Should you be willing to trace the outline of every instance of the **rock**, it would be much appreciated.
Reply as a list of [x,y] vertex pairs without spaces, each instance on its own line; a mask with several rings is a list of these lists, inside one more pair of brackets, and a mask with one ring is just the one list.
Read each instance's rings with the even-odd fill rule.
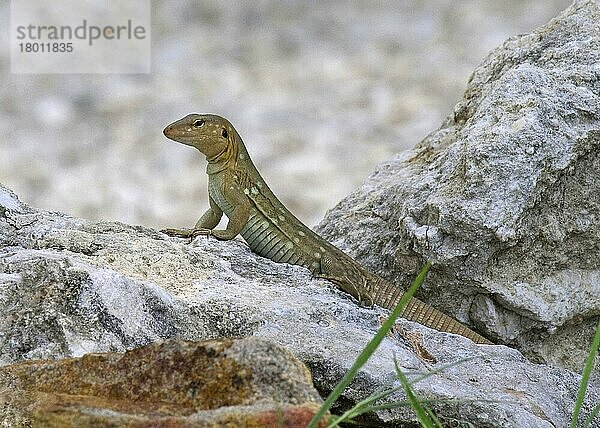
[[[2,365],[24,360],[75,357],[90,353],[123,351],[172,337],[188,340],[203,340],[222,337],[253,336],[281,344],[311,368],[316,389],[327,395],[351,365],[360,351],[380,325],[380,318],[389,314],[384,309],[359,307],[351,298],[333,288],[329,282],[312,279],[307,269],[275,263],[255,255],[239,240],[223,242],[201,237],[192,242],[168,237],[150,229],[110,222],[92,222],[58,213],[36,210],[20,202],[10,190],[0,187],[0,356]],[[407,321],[399,321],[399,329],[409,333],[388,337],[338,402],[338,413],[382,387],[396,385],[393,357],[409,377],[453,363],[461,362],[414,385],[422,398],[464,400],[460,403],[444,401],[431,404],[437,414],[449,421],[468,421],[479,427],[538,427],[565,426],[571,414],[581,377],[568,370],[531,363],[517,351],[503,346],[478,346],[463,337],[437,332]],[[415,423],[413,411],[403,407],[370,415],[366,420],[385,425]],[[584,416],[600,398],[600,388],[591,386],[584,407]],[[438,361],[433,364],[421,358],[407,337],[416,337],[417,343]],[[300,419],[313,407],[290,408]],[[57,401],[44,401],[45,409],[59,409]],[[4,411],[0,424],[17,415]],[[406,399],[399,391],[388,400]],[[77,409],[78,402],[68,401],[69,409]],[[91,355],[79,361],[95,361],[98,357]],[[3,396],[15,401],[10,390]],[[274,378],[273,389],[282,382]],[[121,411],[132,411],[133,403]]]
[[311,382],[310,373],[302,363],[281,347],[263,339],[251,337],[237,340],[227,339],[193,342],[174,339],[155,343],[124,353],[87,354],[81,358],[24,362],[0,368],[0,402],[4,403],[1,421],[3,426],[22,426],[28,424],[47,427],[177,426],[196,427],[237,426],[255,427],[274,426],[279,422],[286,427],[305,427],[318,408],[321,400]]
[[[382,166],[357,193],[353,194],[331,213],[321,230],[371,268],[405,286],[427,256],[437,264],[422,290],[423,298],[524,351],[532,359],[579,369],[598,309],[598,197],[595,187],[598,176],[598,43],[599,3],[578,1],[562,15],[531,35],[513,38],[496,51],[475,72],[463,100],[441,128],[429,136],[415,151]],[[93,222],[28,207],[6,189],[0,187],[0,357],[3,364],[38,358],[61,358],[136,348],[157,340],[174,337],[191,340],[253,335],[283,345],[311,368],[315,387],[325,395],[342,376],[388,312],[378,308],[363,308],[323,280],[315,280],[301,267],[276,264],[252,254],[241,241],[220,242],[202,237],[190,243],[165,236],[148,228],[111,222]],[[468,422],[478,427],[550,427],[567,426],[581,379],[573,370],[528,361],[519,351],[503,346],[478,346],[463,337],[438,332],[401,320],[396,335],[388,337],[338,402],[338,413],[382,387],[395,385],[393,357],[410,379],[433,369],[432,375],[413,385],[418,395],[431,401],[431,408],[448,423]],[[416,425],[412,410],[402,407],[370,414],[365,421],[388,425]],[[590,385],[582,411],[584,418],[600,399],[600,387]],[[422,349],[431,355],[436,362],[425,362]],[[406,399],[398,391],[388,401]]]
[[580,371],[600,312],[600,91],[600,2],[578,0],[559,16],[531,34],[513,37],[491,53],[473,73],[463,98],[442,126],[413,150],[379,166],[361,187],[337,205],[323,221],[317,231],[372,269],[398,284],[407,285],[425,259],[434,261],[431,275],[419,294],[426,301],[504,343],[519,349],[532,360]]

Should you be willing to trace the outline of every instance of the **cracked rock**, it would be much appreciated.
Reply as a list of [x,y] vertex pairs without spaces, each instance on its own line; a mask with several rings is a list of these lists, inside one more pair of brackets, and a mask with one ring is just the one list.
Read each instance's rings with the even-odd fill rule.
[[600,312],[600,94],[600,2],[579,0],[554,19],[530,34],[512,37],[491,53],[473,73],[463,97],[441,127],[425,138],[417,147],[378,167],[364,184],[330,211],[317,230],[373,270],[397,284],[407,286],[426,258],[435,262],[429,278],[420,291],[421,298],[500,342],[518,348],[533,361],[548,363],[574,370],[581,370]]

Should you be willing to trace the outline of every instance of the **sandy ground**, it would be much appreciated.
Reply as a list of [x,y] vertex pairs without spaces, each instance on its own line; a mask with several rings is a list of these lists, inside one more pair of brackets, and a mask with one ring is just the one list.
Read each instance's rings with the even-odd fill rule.
[[[474,67],[496,46],[511,35],[527,32],[551,19],[570,3],[565,0],[491,1],[416,0],[381,2],[373,1],[281,2],[165,1],[153,3],[152,45],[152,73],[145,75],[11,75],[7,32],[0,32],[0,74],[0,181],[15,190],[26,203],[93,219],[110,219],[156,227],[192,225],[207,206],[204,157],[191,149],[164,139],[161,130],[166,124],[190,112],[214,112],[228,117],[240,132],[259,170],[280,199],[307,224],[313,225],[343,197],[354,189],[380,162],[413,145],[437,127],[458,100]],[[0,5],[3,26],[8,25],[8,1]]]

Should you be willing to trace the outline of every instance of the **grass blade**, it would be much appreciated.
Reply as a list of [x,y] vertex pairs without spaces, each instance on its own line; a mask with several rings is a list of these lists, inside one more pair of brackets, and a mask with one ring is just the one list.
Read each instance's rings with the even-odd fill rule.
[[584,428],[589,428],[593,426],[591,424],[595,418],[600,412],[600,403],[598,403],[592,410],[586,419],[585,423],[584,424]]
[[433,375],[444,371],[449,368],[453,367],[480,357],[481,356],[472,356],[466,357],[461,359],[444,365],[420,374],[416,377],[410,380],[409,383],[411,386]]
[[370,404],[373,403],[388,396],[402,388],[400,387],[395,387],[376,392],[370,395],[365,399],[359,402],[340,416],[336,418],[335,423],[330,424],[328,428],[333,428],[337,426],[342,422],[348,421],[370,411],[374,406]]
[[430,409],[424,406],[415,395],[406,377],[399,367],[395,358],[394,361],[397,376],[399,380],[404,388],[411,406],[413,409],[419,421],[424,428],[444,428],[440,422]]
[[381,343],[416,291],[424,280],[427,273],[431,267],[431,263],[427,262],[411,286],[394,309],[389,317],[380,328],[375,335],[362,351],[353,365],[332,391],[318,411],[310,421],[307,428],[315,428],[319,422],[328,411],[344,390],[348,386],[358,373],[360,369],[367,361]]
[[575,406],[570,423],[569,428],[575,428],[577,424],[585,396],[589,380],[594,363],[600,344],[600,319],[597,325],[596,330],[588,356],[587,356],[581,382],[576,401]]

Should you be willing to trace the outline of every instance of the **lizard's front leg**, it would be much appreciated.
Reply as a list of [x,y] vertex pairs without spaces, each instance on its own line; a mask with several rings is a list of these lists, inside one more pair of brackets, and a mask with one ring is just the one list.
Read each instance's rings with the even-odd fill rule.
[[207,235],[211,235],[220,240],[230,240],[236,237],[242,231],[249,219],[250,213],[252,206],[250,201],[239,186],[235,184],[230,186],[225,182],[221,188],[224,197],[234,208],[232,212],[227,214],[229,221],[226,229],[212,230],[208,229],[196,230],[192,233],[192,236]]
[[220,240],[230,240],[236,237],[241,232],[248,221],[249,217],[249,207],[245,205],[240,205],[235,208],[233,212],[229,217],[229,221],[226,229],[211,230],[207,228],[208,233],[201,231],[195,231],[192,236],[205,235],[211,235]]
[[170,236],[182,237],[186,238],[193,237],[204,234],[205,235],[210,234],[210,230],[217,226],[223,214],[223,212],[210,196],[209,201],[210,206],[206,212],[202,215],[193,228],[180,229],[172,228],[160,230],[164,233]]

